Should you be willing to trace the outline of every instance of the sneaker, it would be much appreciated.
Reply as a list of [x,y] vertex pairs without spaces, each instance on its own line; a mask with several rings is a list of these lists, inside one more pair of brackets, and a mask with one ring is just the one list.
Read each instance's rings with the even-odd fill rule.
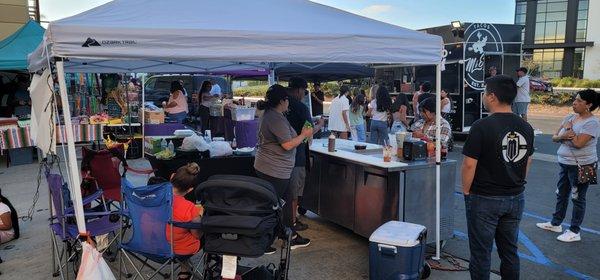
[[291,240],[291,247],[289,247],[293,250],[298,248],[307,247],[309,244],[310,246],[310,239],[301,237],[298,233],[295,238]]
[[550,231],[560,233],[562,232],[562,227],[561,225],[555,226],[550,223],[552,222],[547,222],[543,223],[538,223],[535,225],[539,228]]
[[275,248],[271,246],[270,246],[265,250],[264,254],[266,255],[270,255],[275,253],[276,252],[276,248]]
[[308,229],[308,225],[307,225],[303,223],[299,220],[297,220],[293,227],[293,230],[297,232],[298,231],[303,231],[307,229]]
[[566,230],[565,232],[557,237],[558,240],[564,242],[570,242],[581,241],[581,237],[579,233],[575,233],[569,230]]

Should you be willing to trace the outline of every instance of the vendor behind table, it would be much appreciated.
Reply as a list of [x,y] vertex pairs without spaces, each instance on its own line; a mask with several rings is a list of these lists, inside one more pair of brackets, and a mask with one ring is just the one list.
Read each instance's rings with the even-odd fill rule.
[[172,81],[170,91],[171,93],[168,102],[163,102],[164,109],[168,114],[170,118],[175,120],[179,123],[183,123],[183,122],[187,117],[188,111],[188,106],[187,99],[183,92],[184,90],[182,84],[178,81]]

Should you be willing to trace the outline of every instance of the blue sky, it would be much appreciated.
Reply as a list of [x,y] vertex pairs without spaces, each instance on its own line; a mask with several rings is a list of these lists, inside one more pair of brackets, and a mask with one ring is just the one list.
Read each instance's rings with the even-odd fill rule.
[[[515,0],[311,0],[313,1],[379,20],[413,29],[418,29],[449,24],[452,20],[458,20],[466,22],[507,23],[513,23]],[[40,0],[40,7],[43,19],[51,21],[76,14],[110,1],[108,0]]]

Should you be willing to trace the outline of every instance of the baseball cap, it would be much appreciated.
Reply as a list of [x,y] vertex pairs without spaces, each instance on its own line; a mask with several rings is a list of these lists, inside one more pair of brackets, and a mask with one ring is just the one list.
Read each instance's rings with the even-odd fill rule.
[[291,77],[289,80],[288,84],[288,88],[293,89],[304,89],[308,88],[308,84],[306,80],[302,78],[296,77]]

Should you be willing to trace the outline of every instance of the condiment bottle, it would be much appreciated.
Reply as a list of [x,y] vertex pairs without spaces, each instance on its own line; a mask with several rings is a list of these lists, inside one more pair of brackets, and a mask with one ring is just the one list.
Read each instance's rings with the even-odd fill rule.
[[328,152],[334,152],[335,150],[335,142],[336,138],[334,134],[332,133],[331,133],[328,139]]

